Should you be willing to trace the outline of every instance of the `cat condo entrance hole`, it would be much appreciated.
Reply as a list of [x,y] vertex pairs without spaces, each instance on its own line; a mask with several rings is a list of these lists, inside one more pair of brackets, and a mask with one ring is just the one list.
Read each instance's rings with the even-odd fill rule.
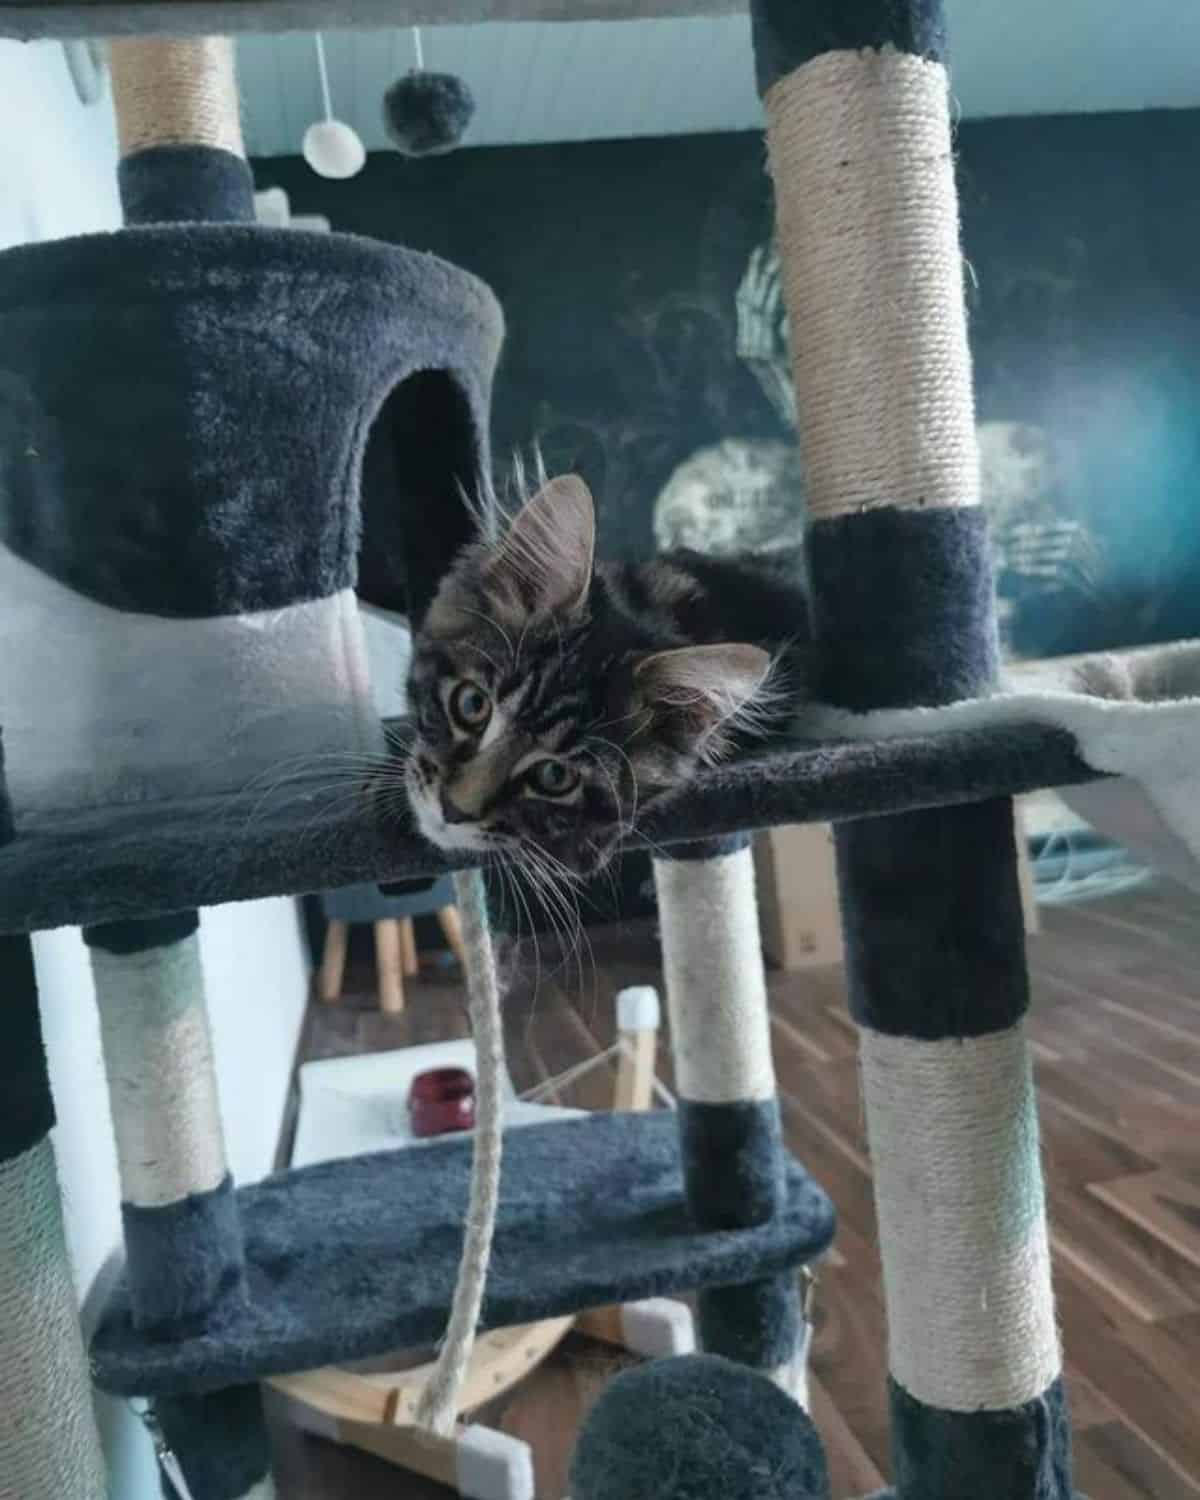
[[400,380],[385,398],[369,428],[362,468],[362,535],[358,556],[358,595],[368,604],[398,613],[419,616],[428,605],[441,578],[456,555],[476,534],[477,522],[469,501],[478,491],[480,443],[469,403],[461,385],[446,370],[422,369]]

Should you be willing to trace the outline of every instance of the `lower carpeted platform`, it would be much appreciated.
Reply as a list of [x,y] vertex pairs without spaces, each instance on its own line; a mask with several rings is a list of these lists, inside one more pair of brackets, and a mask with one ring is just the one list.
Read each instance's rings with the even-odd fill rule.
[[[428,1146],[337,1161],[278,1175],[239,1191],[248,1268],[248,1299],[228,1303],[204,1330],[166,1343],[134,1329],[127,1287],[120,1283],[101,1320],[91,1348],[94,1379],[101,1388],[120,1395],[159,1395],[209,1390],[432,1342],[443,1333],[458,1262],[470,1167],[469,1137]],[[835,1216],[830,1199],[796,1163],[789,1164],[787,1206],[770,1222],[744,1230],[701,1234],[692,1226],[684,1206],[675,1115],[655,1114],[589,1114],[579,1119],[514,1131],[507,1140],[499,1218],[482,1326],[507,1326],[593,1307],[748,1281],[797,1267],[823,1252],[833,1239]]]

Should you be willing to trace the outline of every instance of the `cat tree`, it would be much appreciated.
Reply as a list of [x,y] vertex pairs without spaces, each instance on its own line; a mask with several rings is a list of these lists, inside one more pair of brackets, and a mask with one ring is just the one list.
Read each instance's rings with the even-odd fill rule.
[[[306,1168],[235,1190],[224,1157],[195,929],[200,905],[443,871],[429,847],[368,799],[332,799],[297,755],[379,751],[352,594],[418,615],[472,522],[459,493],[487,462],[487,405],[501,319],[487,288],[439,260],[353,238],[254,227],[226,42],[128,40],[114,48],[125,230],[0,254],[0,619],[17,647],[1,665],[8,761],[0,818],[0,977],[8,994],[0,1047],[0,1496],[7,1500],[101,1500],[107,1493],[88,1386],[149,1399],[196,1500],[264,1500],[273,1494],[257,1382],[437,1339],[445,1323],[470,1162],[464,1143]],[[760,0],[753,10],[811,496],[809,550],[826,685],[828,742],[793,740],[713,771],[646,817],[639,835],[654,843],[680,1114],[617,1114],[522,1130],[508,1145],[495,1260],[480,1324],[493,1329],[694,1289],[703,1342],[802,1396],[802,1331],[794,1276],[831,1241],[832,1205],[781,1146],[746,829],[809,820],[836,821],[853,1007],[859,1025],[887,1292],[897,1495],[908,1500],[972,1494],[1068,1500],[1070,1479],[1028,1057],[1020,1023],[1027,999],[1009,806],[1012,793],[1132,771],[1190,857],[1200,846],[1196,776],[1198,653],[1180,652],[1167,690],[1152,665],[1090,677],[1091,693],[980,700],[996,668],[986,541],[978,497],[939,4],[934,0]],[[49,1132],[52,1122],[28,932],[67,923],[83,926],[92,954],[122,1187],[126,1265],[86,1356],[75,1316]],[[16,35],[189,30],[379,19],[369,6],[160,4],[0,6],[0,30]],[[74,670],[82,691],[47,705],[44,682]],[[688,1424],[669,1422],[663,1440],[686,1474]],[[583,1465],[574,1500],[605,1500],[604,1477]],[[690,1364],[659,1382],[663,1402],[688,1394]],[[797,1500],[819,1494],[819,1464],[796,1469]],[[749,1454],[743,1495],[759,1498]]]

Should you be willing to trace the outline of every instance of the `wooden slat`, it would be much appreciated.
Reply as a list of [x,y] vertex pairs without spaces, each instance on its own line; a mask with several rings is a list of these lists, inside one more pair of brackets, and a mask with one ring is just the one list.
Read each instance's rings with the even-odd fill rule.
[[1094,1383],[1081,1373],[1076,1365],[1068,1363],[1065,1368],[1064,1375],[1073,1430],[1077,1435],[1093,1427],[1118,1419],[1116,1410]]
[[1064,1189],[1054,1194],[1051,1218],[1051,1243],[1057,1259],[1070,1265],[1077,1274],[1092,1283],[1097,1292],[1140,1321],[1151,1323],[1197,1311],[1197,1304],[1178,1280],[1146,1259],[1129,1237],[1123,1222],[1076,1190]]
[[824,1384],[814,1375],[809,1380],[810,1412],[825,1445],[832,1491],[836,1496],[858,1496],[874,1493],[883,1487],[883,1476],[834,1402]]
[[325,1367],[317,1370],[273,1377],[266,1383],[292,1402],[322,1414],[334,1424],[344,1421],[382,1423],[385,1419],[389,1398],[388,1387],[373,1385],[363,1377],[337,1367]]
[[1090,1191],[1099,1199],[1136,1224],[1193,1265],[1200,1267],[1200,1177],[1189,1181],[1179,1174],[1167,1171],[1159,1171],[1091,1184]]
[[1077,1441],[1075,1447],[1075,1479],[1081,1491],[1104,1500],[1200,1500],[1200,1486],[1136,1432],[1118,1420],[1088,1429]]
[[1167,1328],[1109,1315],[1094,1294],[1088,1291],[1069,1268],[1058,1278],[1057,1305],[1067,1349],[1086,1361],[1090,1377],[1119,1412],[1122,1420],[1188,1475],[1200,1475],[1200,1424],[1195,1419],[1200,1406],[1200,1364],[1194,1353],[1200,1346],[1200,1322],[1192,1315],[1173,1324],[1174,1336]]

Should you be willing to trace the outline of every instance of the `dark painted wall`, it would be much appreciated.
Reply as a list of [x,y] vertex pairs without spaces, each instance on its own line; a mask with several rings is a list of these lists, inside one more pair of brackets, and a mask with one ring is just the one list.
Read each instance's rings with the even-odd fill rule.
[[[965,242],[971,273],[972,336],[990,496],[1018,540],[1035,527],[1031,557],[1005,581],[1016,608],[1012,642],[1022,654],[1047,654],[1200,633],[1200,111],[967,123],[959,140]],[[601,497],[602,544],[611,553],[648,551],[654,499],[675,467],[697,449],[727,436],[787,441],[790,432],[735,349],[735,295],[753,249],[769,236],[770,214],[761,137],[743,134],[577,146],[475,150],[419,164],[380,154],[350,183],[326,183],[295,159],[258,164],[258,184],[286,187],[295,212],[326,212],[336,227],[432,250],[484,276],[505,305],[510,331],[494,408],[497,454],[539,439],[551,468],[580,467]],[[1055,577],[1039,583],[1038,537]]]

